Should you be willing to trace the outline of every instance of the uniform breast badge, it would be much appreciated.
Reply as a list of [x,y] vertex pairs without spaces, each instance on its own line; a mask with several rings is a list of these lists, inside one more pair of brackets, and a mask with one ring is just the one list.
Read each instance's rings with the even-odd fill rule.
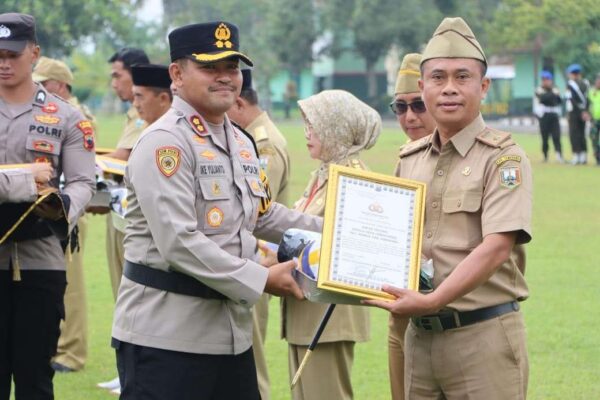
[[51,102],[52,103],[48,103],[46,106],[42,107],[42,111],[50,114],[55,113],[59,110],[57,105],[56,104]]
[[462,171],[462,173],[464,176],[468,176],[470,175],[472,170],[471,171],[471,167],[467,167],[469,166],[465,167]]
[[205,152],[200,153],[200,157],[201,155],[202,157],[212,161],[213,160],[216,158],[216,154],[208,150],[203,151]]
[[34,118],[36,121],[44,124],[53,125],[58,124],[61,120],[59,117],[51,115],[41,114],[43,115],[36,115]]
[[246,150],[243,150],[239,153],[242,158],[246,160],[251,160],[252,157],[250,152]]
[[157,165],[161,173],[167,177],[171,177],[177,170],[180,164],[180,151],[178,148],[170,146],[161,147],[156,150],[156,159]]
[[221,225],[223,221],[224,215],[221,209],[217,207],[212,207],[206,214],[206,220],[209,226],[214,227],[218,227]]

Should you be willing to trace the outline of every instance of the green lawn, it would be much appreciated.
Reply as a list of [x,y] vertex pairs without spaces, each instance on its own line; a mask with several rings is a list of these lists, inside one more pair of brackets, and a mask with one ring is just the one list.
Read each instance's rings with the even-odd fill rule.
[[[582,167],[541,163],[538,135],[514,135],[530,156],[534,170],[535,193],[533,231],[534,239],[528,247],[527,279],[532,297],[522,306],[527,322],[530,363],[529,399],[600,399],[600,387],[597,382],[600,371],[600,324],[597,307],[600,302],[600,291],[596,285],[600,282],[600,272],[596,255],[600,244],[599,227],[600,168],[592,166]],[[95,387],[96,383],[116,376],[114,351],[109,347],[113,304],[105,257],[103,217],[93,217],[85,253],[89,310],[90,346],[88,364],[83,372],[56,375],[56,397],[60,400],[109,399],[114,397]],[[372,341],[357,346],[353,374],[353,382],[357,399],[389,399],[387,368],[387,314],[380,310],[372,310]],[[273,400],[289,399],[286,345],[279,337],[279,308],[277,299],[273,299],[266,348],[272,383]],[[308,158],[300,123],[292,122],[278,125],[288,139],[292,162],[292,199],[297,198],[304,188],[309,171],[318,164]],[[405,140],[399,129],[385,129],[374,149],[364,154],[363,158],[372,169],[379,172],[391,173],[396,161],[397,149]],[[113,146],[123,123],[121,117],[100,117],[99,145]],[[568,147],[568,140],[563,136],[563,146]]]

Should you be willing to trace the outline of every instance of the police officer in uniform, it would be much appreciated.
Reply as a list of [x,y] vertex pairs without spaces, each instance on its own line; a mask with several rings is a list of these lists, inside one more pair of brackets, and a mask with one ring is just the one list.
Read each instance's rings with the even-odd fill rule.
[[116,349],[123,399],[259,399],[259,394],[252,350],[252,307],[264,291],[273,294],[303,296],[290,273],[295,263],[276,264],[266,268],[256,261],[257,242],[252,233],[270,242],[278,242],[286,229],[293,227],[319,231],[323,220],[292,211],[277,203],[270,203],[268,181],[260,168],[258,155],[252,138],[232,125],[225,113],[232,107],[240,92],[242,79],[238,61],[253,65],[249,58],[239,52],[238,27],[226,22],[212,22],[179,27],[169,34],[171,60],[170,73],[178,92],[169,111],[145,131],[131,154],[125,178],[129,194],[125,246],[126,263],[117,301],[113,327],[113,345]]
[[[95,190],[94,167],[94,132],[90,121],[84,119],[80,112],[66,101],[50,93],[42,86],[33,82],[31,69],[39,57],[40,49],[36,41],[34,17],[25,14],[9,13],[0,15],[0,144],[0,164],[43,163],[51,165],[52,173],[49,180],[38,184],[42,187],[58,188],[59,178],[64,173],[65,185],[61,193],[62,207],[38,207],[36,213],[41,219],[29,230],[16,237],[10,237],[0,245],[0,399],[10,398],[11,380],[15,382],[15,399],[53,399],[51,357],[55,354],[59,333],[59,324],[64,315],[63,299],[66,285],[65,258],[60,240],[67,237],[58,237],[48,227],[61,218],[66,218],[72,230]],[[1,196],[0,203],[7,203],[36,200],[37,193],[34,176],[27,173],[13,182],[18,190],[28,190],[27,195],[17,198]]]
[[133,105],[136,109],[140,117],[149,125],[153,123],[168,111],[171,105],[173,95],[170,89],[171,81],[167,66],[150,64],[133,65],[131,69],[133,84]]
[[542,80],[540,86],[535,90],[534,105],[534,112],[539,120],[539,125],[542,138],[542,149],[544,158],[544,162],[548,162],[548,154],[549,148],[548,141],[551,136],[556,154],[556,158],[559,163],[563,163],[560,137],[561,133],[560,128],[560,117],[562,109],[561,106],[562,101],[560,93],[553,83],[553,76],[551,72],[543,70],[540,76]]
[[[286,140],[279,130],[271,120],[266,112],[261,109],[258,103],[258,96],[252,85],[252,74],[250,69],[242,69],[243,80],[241,92],[234,105],[227,113],[230,118],[251,134],[257,145],[261,166],[266,170],[271,192],[272,200],[285,205],[288,203],[288,184],[290,176],[290,163]],[[270,294],[263,294],[260,299],[253,307],[253,350],[257,371],[259,388],[262,400],[270,400],[270,388],[268,372],[264,349],[264,343],[267,331]]]
[[436,122],[437,128],[433,134],[407,145],[401,152],[396,176],[422,181],[427,184],[422,250],[424,257],[432,260],[434,271],[434,291],[428,294],[390,287],[383,288],[397,299],[391,302],[364,300],[369,303],[411,319],[405,338],[405,396],[411,399],[526,399],[528,368],[523,317],[519,310],[519,302],[527,298],[528,290],[522,273],[511,254],[516,244],[531,241],[532,176],[530,164],[524,152],[511,138],[511,134],[494,130],[486,126],[479,111],[481,101],[489,87],[489,81],[485,76],[487,61],[483,51],[471,30],[461,18],[445,18],[437,29],[425,49],[421,63],[422,78],[419,83],[426,105]]
[[588,92],[589,88],[589,83],[581,77],[582,67],[578,64],[571,64],[567,69],[568,78],[566,95],[565,96],[567,100],[566,107],[568,114],[569,134],[573,156],[571,163],[574,165],[580,165],[587,164],[587,145],[585,137],[585,130],[586,122],[590,121]]
[[[82,370],[86,364],[88,346],[87,311],[87,305],[84,279],[83,258],[84,246],[87,235],[88,217],[85,213],[77,220],[78,250],[72,252],[70,245],[66,251],[67,269],[67,286],[64,299],[65,305],[65,318],[61,323],[60,329],[61,333],[58,343],[57,354],[53,359],[52,366],[57,372],[68,372]],[[88,107],[80,103],[76,96],[72,95],[73,74],[68,65],[61,61],[41,56],[33,71],[33,80],[40,83],[50,92],[66,100],[77,109],[92,123],[95,133],[97,131],[94,117]]]

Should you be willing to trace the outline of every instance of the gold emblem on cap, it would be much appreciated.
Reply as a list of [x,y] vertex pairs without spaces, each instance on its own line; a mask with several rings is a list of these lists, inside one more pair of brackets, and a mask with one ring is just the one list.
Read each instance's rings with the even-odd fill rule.
[[220,48],[224,47],[228,49],[232,47],[232,43],[229,40],[231,36],[230,29],[224,23],[220,23],[220,24],[215,31],[215,37],[217,40],[215,43],[216,47]]
[[465,167],[462,171],[462,173],[464,176],[468,176],[470,175],[472,170],[471,171],[471,167],[467,167],[469,166]]

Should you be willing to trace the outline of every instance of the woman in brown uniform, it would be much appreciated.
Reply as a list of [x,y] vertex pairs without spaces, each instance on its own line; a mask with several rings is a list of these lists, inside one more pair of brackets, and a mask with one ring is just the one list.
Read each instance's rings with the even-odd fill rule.
[[[376,111],[347,92],[339,90],[327,90],[298,102],[305,122],[305,134],[310,157],[321,161],[319,168],[313,172],[303,195],[295,204],[294,208],[309,214],[323,216],[326,196],[329,164],[338,164],[366,170],[365,164],[359,159],[359,151],[373,147],[381,130],[381,118]],[[331,399],[352,399],[351,372],[355,343],[369,340],[370,334],[369,312],[366,308],[359,306],[338,305],[320,339],[319,345],[312,354],[310,365],[304,370],[301,378],[292,393],[294,400]],[[289,343],[290,379],[294,376],[322,317],[328,305],[301,301],[288,297],[283,300],[283,336]]]

